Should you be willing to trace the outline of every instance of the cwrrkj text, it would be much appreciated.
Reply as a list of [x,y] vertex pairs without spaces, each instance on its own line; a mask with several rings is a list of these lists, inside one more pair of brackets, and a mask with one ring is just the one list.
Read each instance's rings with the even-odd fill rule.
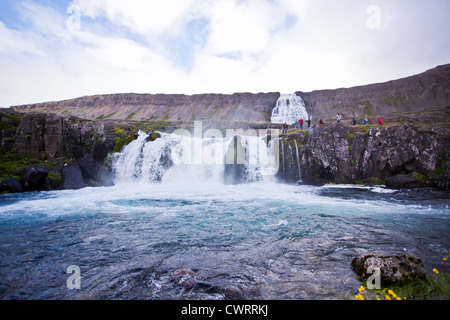
[[228,315],[260,315],[266,317],[268,316],[268,305],[228,305],[223,309],[219,309],[215,307],[201,307],[193,306],[190,304],[186,307],[182,307],[181,314],[184,315],[206,315],[210,317],[210,318],[214,316],[215,312],[220,313],[224,313]]

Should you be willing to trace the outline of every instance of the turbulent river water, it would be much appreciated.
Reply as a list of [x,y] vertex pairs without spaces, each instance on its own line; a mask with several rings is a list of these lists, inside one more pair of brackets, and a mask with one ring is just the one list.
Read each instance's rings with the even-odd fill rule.
[[[321,187],[290,185],[264,180],[231,186],[214,180],[200,182],[171,178],[167,182],[121,181],[112,187],[6,195],[0,195],[0,299],[222,299],[236,297],[242,299],[347,299],[352,297],[361,285],[350,264],[353,257],[359,254],[410,254],[421,258],[429,272],[434,268],[448,272],[448,265],[441,259],[450,253],[449,193],[429,190],[411,190],[397,191],[379,187],[329,185]],[[180,269],[191,269],[197,285],[187,287],[179,284],[170,273]],[[68,279],[74,275],[69,266],[76,266],[80,274],[79,289],[68,286]]]

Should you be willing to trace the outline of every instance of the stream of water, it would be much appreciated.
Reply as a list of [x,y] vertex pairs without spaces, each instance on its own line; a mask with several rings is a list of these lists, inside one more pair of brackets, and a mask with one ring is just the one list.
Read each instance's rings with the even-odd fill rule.
[[[223,164],[187,164],[180,160],[185,154],[181,147],[187,140],[168,136],[153,142],[146,142],[144,134],[114,158],[117,185],[110,187],[4,195],[0,195],[0,299],[225,299],[232,293],[243,299],[348,299],[354,295],[360,284],[350,265],[352,258],[359,254],[410,254],[421,258],[429,272],[434,268],[448,273],[448,265],[441,259],[450,253],[449,193],[429,190],[411,190],[397,191],[379,187],[329,185],[321,187],[303,186],[278,183],[270,177],[272,162],[267,160],[267,144],[257,161],[246,157],[246,183],[229,185],[222,182]],[[170,273],[179,269],[191,269],[197,284],[187,289],[175,281]],[[70,266],[76,266],[80,273],[80,289],[72,289],[68,284]],[[209,141],[203,146],[213,146],[208,152],[222,156],[227,152],[224,145]]]

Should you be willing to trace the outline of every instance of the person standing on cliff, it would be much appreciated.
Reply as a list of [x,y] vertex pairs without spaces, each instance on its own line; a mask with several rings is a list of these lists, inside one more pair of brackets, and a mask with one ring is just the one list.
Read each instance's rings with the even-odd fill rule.
[[311,118],[308,118],[307,123],[309,129],[311,125]]
[[341,113],[337,113],[336,117],[337,123],[341,123],[340,122],[342,118],[343,117],[339,114]]
[[379,118],[377,119],[380,125],[383,125],[383,121]]
[[283,127],[282,134],[287,134],[288,128],[288,126],[286,122],[283,124]]
[[304,121],[302,117],[299,121],[300,125],[300,130],[303,130],[303,125]]
[[368,120],[365,116],[363,119],[363,123],[361,124],[365,125],[368,125]]
[[319,122],[321,126],[322,125],[324,124],[321,118]]

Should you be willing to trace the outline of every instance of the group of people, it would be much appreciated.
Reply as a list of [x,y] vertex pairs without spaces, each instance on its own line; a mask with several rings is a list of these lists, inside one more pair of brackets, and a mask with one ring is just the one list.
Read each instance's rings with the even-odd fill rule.
[[[309,129],[311,126],[311,121],[310,117],[308,120],[305,121],[302,117],[299,121],[299,124],[300,130],[303,130],[304,123],[306,122]],[[283,125],[283,127],[282,134],[286,134],[288,130],[288,124],[285,122]]]
[[[288,130],[288,124],[284,122],[283,127],[282,134],[287,134]],[[339,113],[336,114],[336,119],[337,123],[340,123],[342,119],[342,115]],[[299,120],[299,124],[300,130],[303,130],[304,120],[303,118]],[[369,123],[368,119],[364,116],[362,120],[362,124],[364,125],[368,125]],[[306,121],[307,123],[309,129],[311,125],[311,120],[310,118]],[[381,125],[383,125],[383,121],[379,117],[377,122]],[[357,120],[354,118],[352,119],[353,125],[357,125]],[[324,125],[324,123],[322,119],[320,119],[319,122],[320,125]]]

